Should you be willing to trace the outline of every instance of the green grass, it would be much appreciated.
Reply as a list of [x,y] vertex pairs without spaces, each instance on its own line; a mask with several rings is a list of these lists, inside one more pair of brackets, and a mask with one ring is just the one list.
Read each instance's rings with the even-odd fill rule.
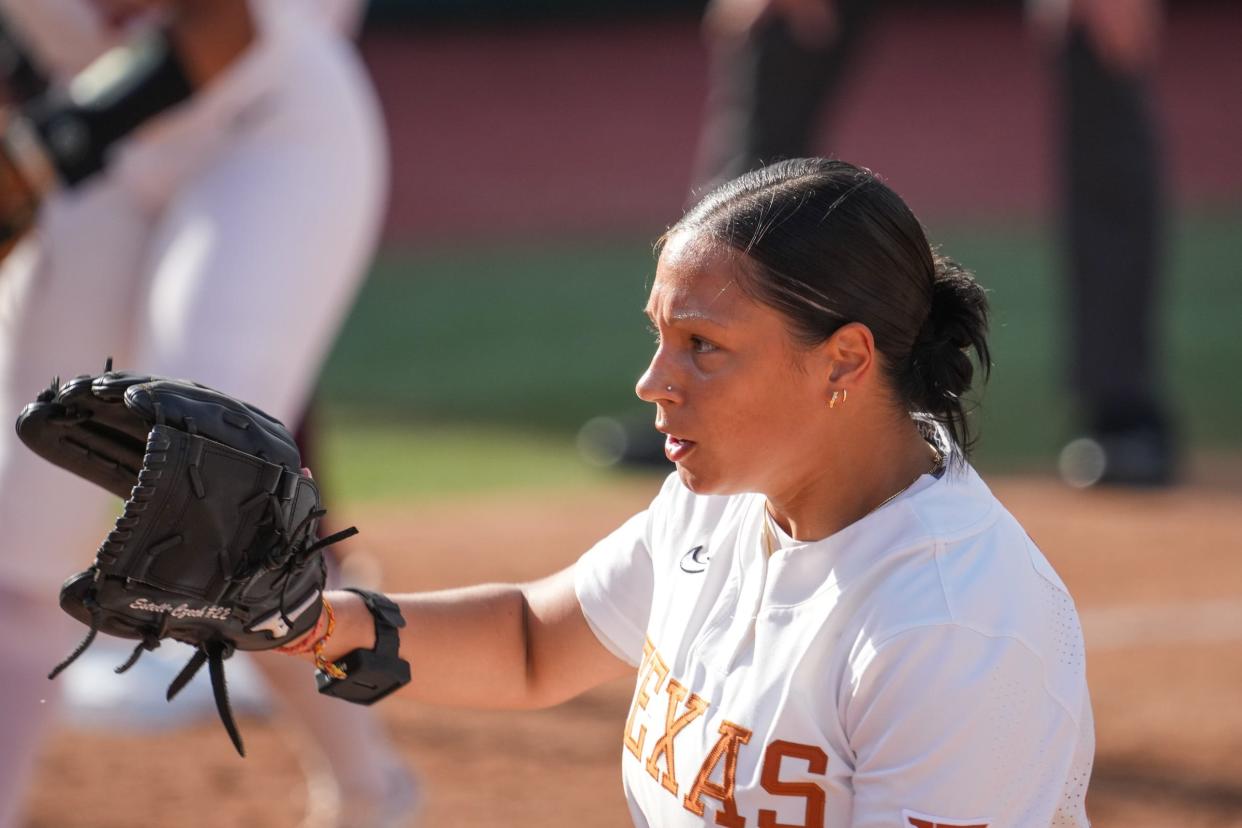
[[[377,265],[326,368],[321,390],[328,418],[329,463],[347,496],[414,495],[522,485],[588,485],[603,478],[577,458],[572,439],[579,424],[596,414],[643,412],[631,389],[652,348],[641,311],[654,266],[648,240],[428,251],[386,251]],[[1031,225],[945,226],[930,229],[947,252],[973,269],[992,294],[994,370],[979,413],[979,466],[993,470],[1050,468],[1057,448],[1072,431],[1074,413],[1062,380],[1066,354],[1056,253],[1049,234]],[[1184,216],[1174,235],[1162,320],[1166,330],[1166,391],[1189,445],[1198,449],[1242,447],[1242,335],[1242,213]],[[363,401],[369,417],[360,423],[348,412],[362,410]]]
[[[994,469],[1050,467],[1056,450],[1073,430],[1075,411],[1065,392],[1066,367],[1072,358],[1062,311],[1064,300],[1054,239],[1038,227],[954,228],[939,235],[947,251],[972,267],[989,290],[993,308],[994,370],[982,402],[979,464]],[[1173,235],[1168,272],[1158,313],[1165,349],[1159,384],[1187,445],[1201,450],[1242,448],[1242,214],[1185,216]]]
[[612,480],[613,475],[584,463],[567,437],[491,426],[464,426],[355,419],[336,411],[325,418],[322,445],[325,491],[344,500],[371,502],[394,499],[426,499],[518,487],[591,487]]
[[653,264],[649,249],[639,243],[409,254],[388,253],[377,265],[327,366],[321,390],[329,403],[363,399],[396,413],[412,414],[421,420],[479,424],[564,433],[596,413],[638,406],[631,389],[648,356],[649,341],[642,312]]
[[1242,445],[1242,214],[1198,218],[1183,222],[1174,251],[1173,277],[1170,283],[1170,319],[1169,391],[1171,402],[1182,411],[1190,442],[1208,447],[1237,448]]

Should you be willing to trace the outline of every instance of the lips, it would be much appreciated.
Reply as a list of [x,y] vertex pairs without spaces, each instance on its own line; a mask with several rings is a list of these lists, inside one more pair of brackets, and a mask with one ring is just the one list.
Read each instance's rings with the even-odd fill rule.
[[665,455],[671,462],[676,463],[681,462],[696,446],[695,442],[678,438],[671,435],[666,435],[665,446]]

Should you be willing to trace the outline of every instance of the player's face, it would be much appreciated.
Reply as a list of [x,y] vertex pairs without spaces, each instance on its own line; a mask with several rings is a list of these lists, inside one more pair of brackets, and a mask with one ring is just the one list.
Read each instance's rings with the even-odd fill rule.
[[790,336],[785,318],[777,311],[751,298],[741,287],[736,253],[683,232],[670,238],[662,253],[646,310],[657,334],[657,350],[635,390],[640,398],[657,406],[656,428],[666,435],[665,451],[689,489],[702,494],[723,494],[750,491],[770,493],[798,485],[798,478],[821,466],[816,432],[825,409],[825,373],[818,369],[816,350],[803,347]]

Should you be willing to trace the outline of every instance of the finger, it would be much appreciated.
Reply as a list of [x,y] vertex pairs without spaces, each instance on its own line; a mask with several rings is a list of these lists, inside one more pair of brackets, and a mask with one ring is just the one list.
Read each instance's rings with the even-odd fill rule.
[[772,4],[771,0],[713,0],[706,9],[703,21],[703,29],[710,38],[727,40],[743,38],[751,32],[768,11]]
[[835,6],[830,0],[784,0],[784,14],[790,26],[791,33],[795,41],[806,48],[812,49],[821,48],[828,45],[836,36],[838,24]]
[[1159,38],[1159,6],[1156,0],[1080,0],[1081,13],[1080,20],[1103,62],[1115,70],[1133,74],[1149,68],[1155,62]]

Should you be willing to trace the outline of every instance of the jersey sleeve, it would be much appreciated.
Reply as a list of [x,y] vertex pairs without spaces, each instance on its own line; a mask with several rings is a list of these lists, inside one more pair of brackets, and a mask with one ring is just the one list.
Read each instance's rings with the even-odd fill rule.
[[[853,828],[920,828],[934,824],[986,828],[1043,828],[1066,817],[1065,794],[1086,757],[1088,772],[1093,743],[1089,710],[1069,710],[1048,692],[1043,661],[1016,638],[987,636],[964,626],[948,623],[904,631],[872,647],[865,647],[854,663],[850,694],[843,707],[843,720],[855,756]],[[1084,816],[1057,824],[1086,825]]]
[[651,512],[647,510],[634,516],[584,554],[575,565],[575,593],[587,621],[596,636],[609,651],[626,662],[638,666],[641,661],[654,584],[650,542]]

